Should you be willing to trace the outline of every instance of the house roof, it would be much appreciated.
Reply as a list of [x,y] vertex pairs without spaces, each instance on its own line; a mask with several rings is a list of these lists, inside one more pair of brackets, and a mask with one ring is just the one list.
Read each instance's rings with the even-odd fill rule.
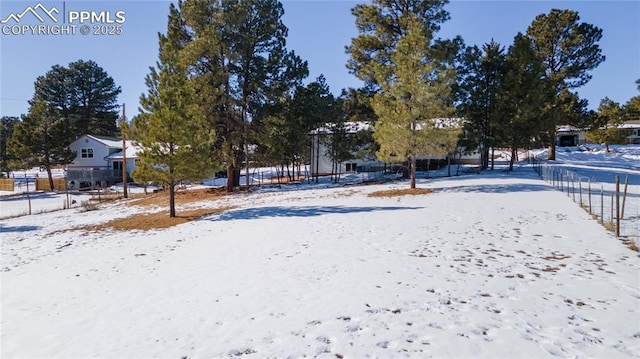
[[633,129],[640,128],[640,119],[638,120],[632,120],[626,121],[622,124],[618,126],[618,128],[627,129]]
[[87,134],[86,136],[98,142],[103,144],[108,147],[113,148],[122,148],[122,138],[104,136],[92,135]]
[[[139,153],[143,150],[139,147],[134,145],[129,141],[127,141],[126,154],[127,159],[136,158],[138,158],[138,153]],[[104,158],[107,160],[122,160],[123,158],[123,151],[119,151],[112,154]]]
[[[344,128],[346,133],[356,133],[362,131],[373,131],[373,126],[369,122],[359,121],[357,122],[344,122]],[[310,134],[314,135],[321,134],[331,134],[335,128],[336,124],[334,123],[327,123],[323,126],[310,131]]]
[[[345,122],[344,125],[346,133],[356,133],[362,131],[374,131],[374,127],[371,123],[367,122],[359,121],[361,122]],[[459,118],[434,118],[430,120],[434,123],[434,127],[437,128],[460,127],[465,119]],[[331,123],[327,123],[322,127],[317,128],[308,133],[312,135],[323,134],[329,134],[333,133],[333,129],[335,128],[335,124]],[[422,126],[418,123],[418,130],[420,130]]]

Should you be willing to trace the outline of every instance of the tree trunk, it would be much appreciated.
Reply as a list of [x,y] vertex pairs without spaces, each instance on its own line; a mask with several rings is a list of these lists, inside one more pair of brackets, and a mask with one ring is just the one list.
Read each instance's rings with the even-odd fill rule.
[[552,160],[555,161],[556,157],[556,145],[555,143],[556,133],[554,130],[551,134],[550,143],[548,150],[548,160]]
[[46,165],[46,169],[48,176],[49,185],[52,192],[54,189],[54,185],[51,168],[50,165]]
[[511,171],[513,170],[513,166],[515,161],[515,159],[517,156],[517,149],[516,147],[512,147],[511,150],[511,156],[509,164],[509,171]]
[[226,171],[227,171],[226,191],[230,193],[233,192],[234,182],[234,175],[235,171],[234,170],[233,165],[227,165]]
[[495,148],[492,147],[491,152],[491,170],[494,170],[495,156]]
[[416,155],[412,153],[410,160],[410,188],[415,190],[416,186]]
[[169,184],[169,204],[170,210],[169,217],[172,218],[176,217],[175,204],[175,183],[176,182],[172,181]]

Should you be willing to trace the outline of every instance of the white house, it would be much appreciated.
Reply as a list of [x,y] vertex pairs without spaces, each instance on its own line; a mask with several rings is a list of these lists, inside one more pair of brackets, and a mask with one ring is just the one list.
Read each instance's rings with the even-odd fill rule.
[[[326,175],[331,174],[334,164],[329,154],[329,140],[322,140],[332,134],[332,124],[325,125],[310,132],[311,142],[310,164],[311,170],[311,175]],[[337,164],[341,167],[337,169],[339,173],[371,172],[382,171],[390,167],[391,164],[380,161],[374,156],[369,157],[365,156]],[[440,157],[419,157],[417,160],[417,169],[422,170],[426,170],[429,165],[434,166],[438,166],[446,163],[446,156]],[[354,135],[360,131],[374,131],[373,126],[366,122],[346,122],[344,126],[347,134]],[[453,159],[451,163],[478,164],[480,155],[477,151],[472,153],[460,155]],[[458,118],[441,118],[437,119],[433,119],[436,127],[442,128],[450,126],[461,126],[463,120]]]
[[628,143],[631,144],[640,144],[640,120],[628,120],[618,127],[624,129],[629,129],[631,133],[628,137],[627,135]]
[[[311,149],[310,160],[311,173],[313,176],[318,175],[328,175],[332,173],[334,168],[334,164],[329,154],[330,146],[327,140],[323,140],[334,132],[331,124],[326,124],[325,126],[312,130],[309,134],[311,138]],[[363,157],[350,160],[340,163],[341,168],[337,169],[341,173],[353,173],[357,171],[363,171],[376,170],[384,167],[385,164],[376,158]],[[354,135],[361,131],[373,131],[372,127],[369,123],[363,122],[348,122],[343,126],[347,135]]]
[[[67,176],[70,188],[89,187],[93,188],[97,186],[104,187],[115,183],[122,182],[123,158],[123,142],[120,138],[91,135],[84,135],[79,138],[70,144],[70,149],[76,153],[76,157],[71,164],[67,165]],[[129,177],[136,164],[138,148],[134,146],[131,141],[125,141],[126,147],[126,169],[127,177]]]
[[562,125],[557,127],[556,128],[556,141],[555,145],[563,147],[571,147],[581,145],[586,143],[587,141],[584,129],[578,128],[574,126],[568,125]]
[[[581,145],[587,143],[586,134],[586,129],[583,129],[568,125],[563,125],[556,128],[556,146],[569,147]],[[629,120],[617,126],[620,129],[624,129],[629,130],[629,134],[627,138],[629,144],[640,144],[640,120]]]

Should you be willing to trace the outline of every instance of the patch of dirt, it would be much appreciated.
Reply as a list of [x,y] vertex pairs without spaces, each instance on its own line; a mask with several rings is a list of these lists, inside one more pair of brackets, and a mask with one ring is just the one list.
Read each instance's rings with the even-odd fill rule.
[[409,195],[423,195],[433,193],[432,189],[417,188],[399,189],[385,190],[373,192],[367,195],[369,197],[391,197]]
[[569,258],[571,258],[570,256],[559,253],[553,252],[552,255],[548,256],[542,257],[542,259],[550,261],[555,260],[561,260]]
[[208,215],[219,213],[235,208],[233,205],[229,207],[215,208],[207,208],[188,210],[177,210],[176,217],[170,217],[166,211],[154,213],[144,213],[133,215],[128,217],[115,219],[103,224],[78,227],[72,229],[74,230],[97,231],[108,230],[116,230],[120,231],[139,230],[147,231],[150,230],[167,228],[184,223],[189,222]]

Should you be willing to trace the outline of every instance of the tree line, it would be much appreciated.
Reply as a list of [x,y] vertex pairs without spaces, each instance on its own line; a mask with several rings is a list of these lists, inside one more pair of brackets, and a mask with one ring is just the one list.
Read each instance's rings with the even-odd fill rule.
[[[374,0],[351,9],[359,33],[346,48],[349,71],[365,83],[360,89],[343,89],[339,96],[333,95],[323,75],[305,85],[309,64],[286,46],[287,28],[282,21],[284,6],[277,0],[236,1],[228,0],[206,1],[185,0],[170,5],[166,32],[158,34],[159,48],[158,60],[144,79],[148,89],[141,97],[139,112],[130,122],[121,121],[122,128],[117,127],[119,86],[93,61],[78,61],[65,68],[57,65],[37,80],[28,113],[20,118],[2,118],[1,162],[3,173],[18,165],[35,164],[46,167],[71,161],[68,144],[83,133],[110,135],[124,134],[142,148],[139,165],[132,175],[137,182],[156,181],[170,185],[170,215],[174,216],[173,189],[180,180],[203,180],[222,168],[226,174],[228,192],[240,184],[240,170],[250,173],[250,166],[275,165],[292,177],[310,158],[309,132],[320,127],[330,127],[330,136],[324,137],[337,172],[341,162],[365,153],[387,162],[409,162],[411,187],[415,187],[415,166],[418,156],[448,156],[461,149],[481,151],[481,168],[492,167],[492,148],[507,147],[515,154],[518,148],[549,144],[549,159],[554,159],[555,130],[558,124],[571,124],[583,128],[591,127],[593,139],[612,139],[616,122],[638,115],[638,95],[622,106],[604,98],[598,111],[587,111],[587,102],[574,91],[591,80],[590,72],[606,59],[599,45],[603,29],[581,21],[576,11],[554,9],[535,18],[524,33],[518,33],[508,48],[492,40],[480,47],[465,45],[463,38],[444,39],[436,37],[441,25],[449,19],[445,0],[411,1]],[[376,131],[350,135],[345,124],[350,121],[370,122]]]

